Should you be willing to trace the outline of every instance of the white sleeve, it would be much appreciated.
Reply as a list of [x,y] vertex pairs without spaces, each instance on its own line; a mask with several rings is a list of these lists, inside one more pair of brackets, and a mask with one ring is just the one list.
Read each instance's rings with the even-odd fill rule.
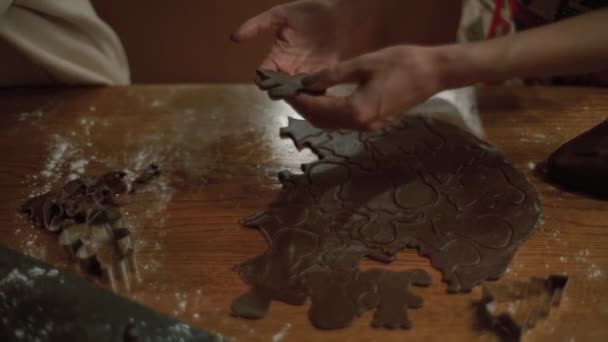
[[99,18],[88,0],[63,0],[59,1],[39,0],[0,0],[0,40],[13,47],[30,62],[50,76],[50,83],[75,84],[128,84],[130,80],[127,58],[119,39],[109,26]]

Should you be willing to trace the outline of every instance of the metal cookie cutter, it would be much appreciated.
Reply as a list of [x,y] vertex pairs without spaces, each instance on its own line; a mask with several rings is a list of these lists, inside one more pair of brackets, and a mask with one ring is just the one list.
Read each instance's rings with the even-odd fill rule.
[[[528,282],[519,281],[500,284],[488,284],[483,287],[482,299],[476,303],[478,328],[495,331],[500,340],[505,342],[520,341],[525,332],[534,328],[539,321],[548,317],[551,309],[559,306],[569,277],[558,275],[552,275],[545,279],[534,277]],[[497,308],[502,304],[506,304],[510,309],[502,312]]]

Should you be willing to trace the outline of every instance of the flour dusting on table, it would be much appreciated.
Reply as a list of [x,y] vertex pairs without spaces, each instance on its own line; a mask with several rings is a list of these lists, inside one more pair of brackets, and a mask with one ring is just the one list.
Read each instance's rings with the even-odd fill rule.
[[287,335],[292,325],[290,323],[286,323],[277,333],[272,336],[272,342],[281,342]]
[[[146,141],[139,142],[129,134],[119,135],[113,140],[106,137],[116,134],[113,125],[117,123],[116,119],[95,117],[90,114],[84,114],[58,128],[43,128],[43,138],[46,134],[46,155],[38,172],[25,176],[24,182],[28,190],[22,201],[58,189],[67,182],[85,176],[95,176],[111,170],[121,170],[127,172],[127,180],[129,184],[151,163],[166,160],[167,147],[160,141],[154,145],[149,143],[161,130],[155,130],[149,133]],[[160,262],[156,260],[158,253],[162,248],[166,216],[165,211],[172,198],[174,191],[167,176],[162,174],[164,166],[161,162],[161,176],[136,191],[135,197],[120,205],[124,208],[123,219],[133,233],[140,232],[134,235],[134,243],[137,251],[155,251],[144,253],[142,257],[138,257],[138,262],[144,273],[156,272],[160,266]],[[26,229],[21,228],[16,232],[21,250],[26,254],[41,260],[47,260],[47,254],[64,256],[58,245],[50,244],[43,231],[31,227]],[[133,131],[137,133],[138,127],[133,127]],[[91,112],[97,111],[96,107],[92,107]]]

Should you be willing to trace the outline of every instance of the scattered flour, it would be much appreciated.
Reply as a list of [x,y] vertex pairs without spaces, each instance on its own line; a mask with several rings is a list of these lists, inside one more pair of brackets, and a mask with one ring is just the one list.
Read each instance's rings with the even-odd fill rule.
[[40,118],[43,116],[44,112],[40,109],[30,112],[25,112],[19,113],[19,117],[18,120],[21,121],[25,121],[31,118]]
[[[39,336],[46,337],[41,340],[46,340],[46,338],[49,334],[53,332],[54,327],[54,323],[52,322],[47,322],[43,328],[39,331]],[[39,337],[34,340],[36,341],[40,341]]]
[[[180,137],[182,132],[195,129],[196,118],[194,110],[188,110],[185,115],[168,128],[174,133],[181,133],[173,140],[166,140],[167,134],[162,130],[148,133],[136,141],[130,139],[130,133],[125,136],[127,146],[123,151],[97,152],[92,153],[92,138],[104,134],[111,134],[112,120],[107,118],[98,118],[93,114],[84,114],[80,117],[75,118],[69,129],[47,133],[48,153],[42,163],[42,169],[24,178],[24,183],[28,188],[28,197],[40,195],[59,188],[63,183],[87,174],[91,168],[109,170],[124,170],[128,176],[127,182],[134,180],[151,162],[158,162],[163,170],[162,174],[140,192],[145,193],[147,205],[143,208],[136,208],[132,214],[124,213],[126,222],[135,230],[146,225],[163,226],[166,219],[165,211],[172,198],[175,191],[170,181],[169,173],[165,174],[164,166],[175,165],[174,161],[180,161],[180,168],[191,170],[192,150],[181,148],[187,144]],[[37,230],[32,229],[19,234],[24,253],[42,260],[46,259],[47,247]],[[179,311],[196,310],[196,303],[184,297],[177,300],[176,307]],[[160,262],[151,257],[142,260],[143,269],[149,272],[154,271],[160,267]],[[158,239],[152,238],[150,246],[156,250],[162,249],[162,234],[166,231],[161,229],[158,232]],[[152,106],[161,107],[167,103],[157,100],[152,102]],[[55,276],[59,274],[57,270],[47,271],[47,276]],[[41,114],[22,114],[24,120]],[[40,271],[35,269],[34,276],[41,276]],[[90,112],[98,111],[96,107],[90,106]]]
[[24,335],[24,331],[20,329],[16,329],[14,332],[16,338],[19,339],[23,339],[25,334]]
[[23,237],[21,241],[21,249],[23,252],[25,254],[41,260],[45,260],[47,255],[47,250],[46,245],[42,243],[38,243],[39,241],[38,239],[41,233],[39,230],[34,230],[32,229],[28,235]]
[[60,169],[64,162],[74,154],[74,147],[70,141],[58,135],[53,135],[52,138],[54,140],[51,149],[49,156],[45,164],[44,170],[41,173],[42,176],[46,178],[58,178],[58,172],[60,172]]
[[90,161],[91,160],[83,159],[79,159],[71,162],[70,167],[71,172],[80,174],[80,175],[84,174],[86,166],[87,166]]
[[75,179],[86,173],[87,167],[91,162],[97,160],[96,156],[89,153],[85,150],[92,145],[89,135],[96,122],[94,118],[81,117],[78,122],[82,128],[82,133],[72,130],[63,135],[59,134],[51,134],[48,149],[49,153],[39,174],[28,175],[25,183],[29,185],[31,191],[29,197],[40,195],[52,190],[54,185],[61,180],[66,181]]
[[507,304],[506,310],[512,315],[516,314],[519,304],[519,302],[512,302]]
[[59,273],[60,272],[56,269],[52,269],[46,270],[42,268],[35,266],[34,267],[27,271],[27,273],[31,278],[35,278],[43,276],[52,277],[56,277]]
[[6,276],[2,279],[0,279],[0,287],[5,285],[10,284],[20,283],[26,286],[31,287],[33,286],[33,281],[30,279],[25,275],[18,270],[20,269],[15,268]]
[[[587,257],[591,255],[589,249],[581,249],[574,257],[575,261],[580,264],[587,264],[586,275],[587,279],[592,280],[597,280],[603,278],[604,275],[602,270],[594,263],[590,262]],[[583,269],[580,266],[579,269]]]
[[25,285],[23,286],[32,287],[34,284],[34,279],[44,276],[51,277],[55,277],[59,275],[59,271],[55,269],[46,270],[39,267],[35,266],[23,273],[17,268],[13,269],[10,273],[0,280],[0,287],[10,284],[15,284],[19,283]]
[[546,135],[538,133],[534,134],[533,134],[530,136],[536,139],[546,139]]
[[88,137],[91,133],[91,129],[96,123],[94,119],[84,117],[80,119],[80,124],[83,128],[83,130],[84,134]]
[[153,100],[150,104],[150,106],[155,108],[163,106],[165,103],[159,100]]
[[183,300],[179,302],[178,305],[179,308],[182,312],[186,310],[187,306],[187,301]]
[[38,277],[43,275],[47,272],[45,270],[39,267],[36,266],[26,272],[31,277]]
[[588,269],[587,278],[590,280],[597,280],[602,278],[603,277],[603,273],[601,269],[595,264],[591,264]]
[[545,142],[546,140],[546,135],[537,133],[529,134],[524,133],[524,134],[519,140],[520,142],[529,143],[538,143]]
[[578,254],[575,257],[575,261],[579,263],[584,263],[588,262],[588,259],[586,257],[590,255],[590,253],[588,249],[584,249],[586,250],[579,250]]
[[192,334],[190,326],[186,324],[182,323],[179,323],[169,327],[168,330],[175,335],[174,337],[178,338],[178,340],[185,338],[189,338],[192,337]]
[[286,323],[277,333],[272,336],[272,342],[281,342],[285,337],[288,333],[292,325],[290,323]]
[[174,314],[177,316],[177,315],[185,313],[186,310],[188,306],[188,295],[185,293],[176,292],[175,295],[176,300],[177,308],[178,309],[174,310]]
[[80,159],[75,160],[70,163],[70,173],[65,180],[70,181],[76,179],[80,177],[85,174],[87,165],[91,162],[91,161],[96,159],[95,156],[94,156],[89,159],[80,158]]

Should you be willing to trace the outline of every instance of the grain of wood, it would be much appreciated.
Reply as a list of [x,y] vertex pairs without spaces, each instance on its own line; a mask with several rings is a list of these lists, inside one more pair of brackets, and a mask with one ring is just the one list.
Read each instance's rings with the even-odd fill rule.
[[[479,288],[464,295],[448,295],[439,273],[430,267],[429,262],[410,250],[399,255],[398,261],[385,267],[396,270],[421,266],[432,274],[433,284],[429,289],[412,289],[426,300],[424,308],[409,312],[414,328],[409,331],[386,331],[369,328],[371,313],[367,313],[347,329],[329,332],[312,329],[306,314],[307,308],[274,303],[267,318],[257,322],[229,317],[229,302],[246,288],[231,268],[236,264],[265,250],[265,240],[257,231],[239,226],[241,218],[264,208],[279,192],[276,172],[286,169],[297,172],[300,164],[315,158],[309,151],[297,152],[290,141],[278,138],[279,129],[293,113],[285,103],[270,101],[253,86],[165,85],[75,89],[20,89],[0,91],[0,191],[0,243],[44,259],[48,262],[79,274],[66,260],[53,235],[38,231],[17,215],[16,208],[32,193],[43,190],[45,185],[58,186],[72,173],[82,171],[89,174],[125,168],[133,172],[148,161],[159,161],[164,172],[163,179],[124,205],[139,242],[138,255],[144,282],[129,293],[122,294],[157,310],[177,317],[199,328],[215,331],[238,340],[267,341],[280,334],[285,341],[318,340],[357,341],[379,340],[446,341],[492,340],[491,336],[474,331],[470,302],[480,296]],[[478,96],[487,140],[499,147],[518,168],[528,176],[540,194],[543,207],[543,223],[533,237],[520,248],[509,270],[500,281],[519,280],[565,272],[570,278],[562,306],[525,337],[529,341],[591,341],[608,340],[608,203],[565,192],[542,181],[529,167],[540,162],[562,143],[605,119],[608,113],[608,91],[582,88],[496,88],[483,88]],[[47,177],[43,174],[54,151],[60,154]],[[68,145],[63,153],[55,151],[62,142]],[[371,261],[365,261],[361,267],[377,266]]]

